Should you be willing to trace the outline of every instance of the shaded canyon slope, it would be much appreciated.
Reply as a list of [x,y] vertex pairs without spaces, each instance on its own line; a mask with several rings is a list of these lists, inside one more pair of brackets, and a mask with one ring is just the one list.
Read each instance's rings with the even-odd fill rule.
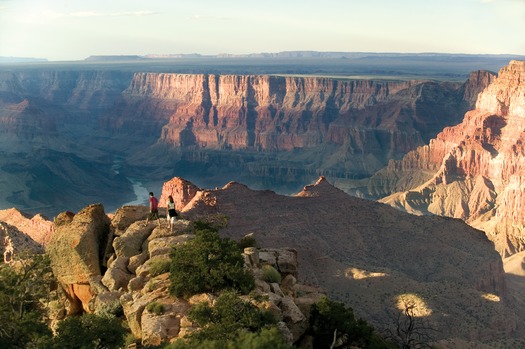
[[439,135],[428,144],[408,153],[401,161],[392,161],[387,168],[376,174],[369,183],[369,192],[388,195],[382,201],[416,214],[425,214],[429,213],[463,219],[471,225],[486,232],[487,236],[494,241],[497,250],[503,256],[508,256],[525,249],[525,165],[525,61],[511,61],[509,65],[501,69],[497,77],[479,96],[475,109],[466,113],[463,122],[457,126],[445,128]]
[[16,207],[26,212],[39,213],[52,216],[63,210],[78,210],[89,203],[104,200],[112,203],[133,198],[131,186],[127,180],[112,169],[114,157],[110,149],[104,148],[96,128],[98,118],[102,112],[111,107],[116,99],[128,85],[132,76],[131,72],[46,69],[27,68],[0,72],[0,208]]
[[173,196],[183,215],[197,219],[202,216],[216,215],[228,217],[229,225],[220,232],[236,240],[248,233],[253,233],[260,247],[277,246],[297,249],[300,282],[322,287],[330,296],[353,307],[358,314],[379,328],[391,327],[403,302],[416,304],[418,317],[434,330],[431,335],[435,341],[457,338],[467,341],[488,341],[514,337],[521,333],[519,317],[513,309],[512,295],[507,292],[502,262],[493,245],[481,231],[472,228],[460,220],[434,216],[416,216],[405,213],[383,204],[353,197],[334,187],[323,177],[294,196],[284,196],[268,190],[255,191],[242,184],[231,182],[222,188],[213,190],[201,189],[181,178],[175,178],[164,184],[161,202],[169,195]]

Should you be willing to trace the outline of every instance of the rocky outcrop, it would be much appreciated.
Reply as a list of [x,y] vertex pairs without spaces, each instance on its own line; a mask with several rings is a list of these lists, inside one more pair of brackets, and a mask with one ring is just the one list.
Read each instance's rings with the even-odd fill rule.
[[0,221],[0,253],[3,262],[8,263],[20,258],[24,259],[34,254],[41,254],[44,250],[42,245],[32,239],[27,235],[14,226]]
[[391,163],[388,170],[383,171],[373,178],[376,183],[389,176],[396,177],[391,188],[401,192],[385,198],[382,201],[417,214],[431,213],[463,219],[474,227],[484,230],[489,238],[495,242],[496,248],[504,257],[525,249],[525,233],[522,232],[525,225],[525,195],[522,189],[524,167],[525,149],[523,145],[525,138],[525,123],[522,119],[525,115],[525,61],[511,61],[509,65],[500,71],[497,78],[479,95],[475,110],[467,112],[462,123],[454,127],[445,128],[428,146],[421,147],[410,153],[401,161]]
[[105,249],[109,232],[109,220],[105,214],[102,205],[96,204],[87,207],[73,216],[66,213],[62,214],[56,221],[55,232],[51,241],[47,246],[46,250],[50,256],[52,269],[54,274],[64,290],[70,303],[69,313],[73,314],[82,311],[89,311],[89,304],[96,291],[92,286],[93,280],[101,275],[101,257]]
[[[322,286],[330,298],[344,302],[354,309],[356,313],[379,328],[383,328],[392,321],[392,315],[398,311],[398,303],[416,293],[424,318],[435,331],[434,335],[444,338],[491,339],[515,335],[519,316],[512,308],[504,277],[502,262],[493,245],[483,233],[458,220],[433,216],[421,217],[406,214],[385,205],[349,196],[329,183],[324,177],[294,196],[283,196],[267,190],[255,191],[241,184],[233,182],[220,189],[200,190],[181,212],[194,220],[202,216],[223,215],[228,217],[228,226],[220,232],[236,240],[248,232],[252,232],[262,249],[277,245],[288,247],[287,251],[296,251],[299,265],[297,279],[299,283]],[[276,269],[285,268],[274,261],[271,253],[261,252],[258,257],[272,262]],[[250,260],[258,259],[250,255]]]
[[163,207],[167,207],[168,197],[172,196],[174,200],[176,210],[180,211],[190,202],[200,189],[192,183],[180,177],[176,177],[164,183],[162,190],[162,194],[159,201],[159,206]]
[[53,232],[53,223],[44,218],[42,215],[38,214],[31,217],[14,208],[10,208],[12,209],[0,210],[0,222],[4,222],[15,227],[36,242],[42,246],[46,246],[51,239]]
[[[72,276],[64,277],[63,270],[76,260],[69,257],[59,259],[56,255],[61,243],[65,249],[71,244],[70,240],[53,240],[48,249],[53,259],[53,269],[66,290],[75,292],[85,290],[79,282],[80,278],[89,279],[90,293],[82,295],[88,298],[86,310],[101,314],[111,313],[121,308],[132,333],[143,345],[157,346],[183,337],[199,328],[187,318],[188,311],[197,304],[204,301],[213,304],[217,296],[209,294],[198,294],[187,300],[172,297],[169,293],[169,256],[173,249],[184,244],[193,237],[188,221],[180,220],[175,223],[174,231],[170,231],[166,225],[158,227],[154,224],[145,225],[139,207],[127,206],[118,210],[111,220],[111,227],[116,232],[106,270],[100,267],[101,272],[87,270],[85,278],[80,271],[72,281]],[[245,252],[246,267],[251,269],[256,278],[256,292],[267,300],[261,301],[259,306],[271,312],[279,322],[279,327],[291,344],[298,341],[306,332],[311,307],[322,295],[320,289],[303,285],[297,282],[298,269],[297,252],[292,249],[264,249],[248,248]],[[64,228],[72,230],[75,222],[91,220],[99,220],[94,211],[98,211],[97,207],[89,207],[76,215],[65,213],[56,218],[57,238]],[[276,269],[282,277],[282,283],[265,281],[261,268],[265,265],[269,265]],[[92,241],[90,245],[84,244],[83,251],[94,258],[89,264],[97,264],[95,253],[89,253],[98,249]],[[176,179],[179,184],[192,184],[181,179]],[[88,267],[84,258],[79,264]],[[73,233],[73,240],[78,240],[78,235]]]

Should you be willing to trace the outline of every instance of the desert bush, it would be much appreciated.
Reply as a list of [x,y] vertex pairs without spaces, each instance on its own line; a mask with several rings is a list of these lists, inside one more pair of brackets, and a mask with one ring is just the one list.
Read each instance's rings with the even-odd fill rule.
[[97,311],[97,315],[109,317],[119,317],[124,315],[124,313],[122,305],[118,299],[105,303],[99,307],[98,307]]
[[153,277],[166,273],[170,271],[171,260],[168,258],[156,258],[151,261],[151,262],[149,270],[150,272],[150,276]]
[[275,348],[286,349],[290,348],[284,341],[281,334],[274,326],[276,321],[268,312],[260,310],[252,301],[240,298],[234,291],[226,291],[217,298],[214,306],[204,303],[197,304],[188,315],[189,319],[202,329],[189,335],[185,341],[179,341],[168,348],[174,349],[201,348],[237,348],[241,349]]
[[217,232],[209,227],[195,232],[195,238],[178,247],[171,252],[170,283],[170,293],[175,296],[189,297],[197,293],[210,292],[216,292],[226,289],[234,289],[246,294],[254,288],[254,279],[252,274],[244,268],[244,260],[240,249],[234,241],[226,238],[221,238]]
[[270,283],[279,283],[280,285],[281,280],[281,276],[280,274],[273,266],[269,265],[265,265],[261,268],[262,274],[262,279],[267,282]]
[[269,328],[264,328],[259,332],[240,332],[237,338],[228,340],[212,340],[214,339],[199,340],[191,339],[190,341],[178,340],[174,343],[169,345],[166,349],[249,349],[291,349],[295,348],[286,343],[277,327],[271,327]]
[[151,313],[156,315],[160,315],[164,313],[164,306],[160,303],[155,301],[150,303],[146,306],[146,310]]
[[356,346],[361,348],[378,349],[398,348],[393,344],[387,342],[375,332],[374,328],[364,320],[355,318],[352,308],[346,306],[342,303],[333,301],[325,297],[312,307],[310,319],[310,325],[308,332],[314,339],[314,348],[331,348],[334,342],[339,341],[346,347]]
[[43,341],[50,340],[51,332],[45,322],[45,304],[49,302],[50,286],[54,281],[51,271],[49,260],[45,255],[36,255],[29,258],[16,260],[16,267],[6,264],[0,264],[0,348],[22,348],[35,347],[41,345]]
[[98,316],[94,314],[85,314],[81,316],[75,316],[69,317],[59,323],[57,329],[57,333],[53,340],[53,346],[50,348],[71,349],[89,349],[96,348],[105,349],[120,348],[124,344],[126,331],[118,319],[104,316]]

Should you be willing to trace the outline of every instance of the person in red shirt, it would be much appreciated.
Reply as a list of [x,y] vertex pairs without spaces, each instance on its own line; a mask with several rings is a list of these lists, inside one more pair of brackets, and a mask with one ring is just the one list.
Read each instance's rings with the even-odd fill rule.
[[149,200],[150,212],[145,224],[146,225],[148,224],[150,220],[156,219],[158,222],[159,228],[161,225],[160,220],[158,212],[158,199],[155,197],[153,192],[149,192]]

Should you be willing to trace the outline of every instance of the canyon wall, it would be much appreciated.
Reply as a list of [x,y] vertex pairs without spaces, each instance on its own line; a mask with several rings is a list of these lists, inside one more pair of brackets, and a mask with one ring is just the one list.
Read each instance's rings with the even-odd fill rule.
[[241,168],[246,171],[253,170],[252,177],[272,167],[281,172],[283,163],[304,158],[290,167],[306,171],[315,169],[314,175],[362,177],[368,176],[385,166],[389,159],[396,159],[435,136],[444,126],[459,123],[458,117],[471,107],[476,93],[486,86],[491,73],[477,72],[465,84],[425,81],[381,81],[338,79],[319,77],[288,77],[284,76],[136,73],[129,87],[111,111],[100,119],[100,126],[116,135],[131,134],[135,137],[155,138],[156,144],[183,151],[186,155],[195,152],[207,152],[207,157],[214,156],[214,151],[234,151],[240,153],[295,154],[289,158],[279,156],[280,164],[272,160],[272,165],[262,168],[246,163],[228,164],[235,173]]
[[0,208],[16,207],[24,212],[41,213],[51,217],[62,210],[77,210],[89,203],[105,200],[111,206],[115,207],[114,200],[120,201],[133,195],[130,183],[121,175],[116,174],[112,169],[113,163],[112,151],[104,146],[112,140],[100,136],[95,127],[100,114],[111,106],[131,81],[132,73],[115,71],[71,69],[40,69],[28,67],[24,69],[0,70],[0,179]]
[[[69,208],[79,209],[89,203],[101,201],[108,207],[115,207],[134,197],[128,178],[159,183],[172,176],[183,176],[201,185],[218,186],[232,180],[242,181],[255,188],[271,188],[283,193],[294,192],[306,183],[324,174],[342,188],[347,181],[367,177],[384,167],[390,159],[400,159],[403,155],[432,138],[447,125],[455,125],[466,110],[471,109],[478,92],[484,88],[491,75],[485,72],[473,73],[465,83],[414,81],[355,80],[342,78],[254,75],[237,75],[146,73],[75,67],[46,69],[29,68],[0,72],[0,173],[5,180],[0,208],[17,207],[32,213],[43,212],[50,215]],[[51,206],[60,205],[52,213]]]
[[[466,113],[463,122],[457,126],[445,128],[440,134],[427,145],[410,152],[402,161],[392,161],[388,168],[377,174],[369,186],[373,190],[381,191],[388,187],[393,191],[401,189],[400,193],[385,197],[383,201],[412,212],[422,214],[431,213],[463,219],[473,226],[483,230],[495,243],[497,249],[504,257],[525,249],[525,194],[523,184],[525,180],[525,61],[511,61],[509,65],[501,69],[496,79],[479,95],[475,109]],[[397,178],[381,190],[374,189],[374,183],[385,183],[389,181],[385,178]]]

